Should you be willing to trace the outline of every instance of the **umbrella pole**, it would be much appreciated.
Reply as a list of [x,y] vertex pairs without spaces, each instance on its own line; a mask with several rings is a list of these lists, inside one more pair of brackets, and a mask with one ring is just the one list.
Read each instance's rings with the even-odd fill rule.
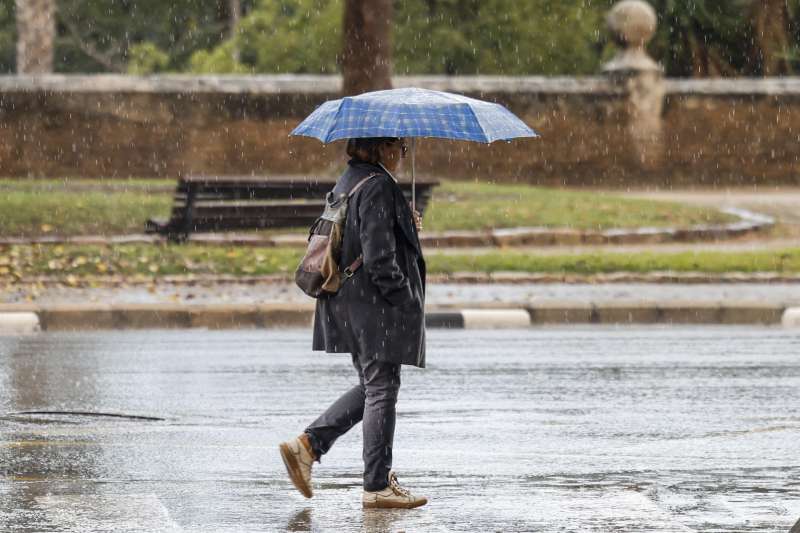
[[412,188],[412,210],[416,211],[416,205],[415,182],[415,160],[416,138],[412,136],[411,141],[411,166]]

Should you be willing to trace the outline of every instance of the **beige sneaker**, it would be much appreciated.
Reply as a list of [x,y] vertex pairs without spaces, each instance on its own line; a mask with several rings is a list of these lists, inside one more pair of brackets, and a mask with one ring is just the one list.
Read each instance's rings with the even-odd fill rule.
[[307,434],[303,434],[298,437],[290,441],[284,442],[279,445],[280,452],[288,473],[293,484],[306,498],[311,498],[313,495],[311,484],[311,472],[315,456],[312,450]]
[[389,486],[385,489],[381,491],[363,491],[362,502],[364,508],[398,508],[409,509],[418,507],[424,505],[428,502],[427,498],[412,495],[408,490],[401,487],[394,472],[389,472]]

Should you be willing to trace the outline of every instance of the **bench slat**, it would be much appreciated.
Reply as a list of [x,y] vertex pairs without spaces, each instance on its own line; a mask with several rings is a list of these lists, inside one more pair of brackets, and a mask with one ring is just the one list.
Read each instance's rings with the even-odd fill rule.
[[[278,176],[272,177],[262,176],[208,175],[186,175],[179,178],[181,182],[195,184],[215,183],[223,185],[230,184],[234,186],[242,184],[289,184],[293,186],[304,183],[321,183],[336,184],[336,178],[303,176],[302,175],[288,176]],[[441,183],[437,180],[418,178],[417,184],[427,184],[438,185]],[[406,183],[405,179],[400,183]]]
[[[150,220],[146,225],[146,231],[162,233],[174,238],[193,231],[218,231],[234,229],[309,227],[323,211],[325,195],[335,186],[335,180],[302,177],[270,178],[247,176],[187,176],[179,179],[174,193],[171,217],[166,223]],[[417,208],[423,214],[432,196],[433,188],[438,185],[438,181],[419,180],[417,184]],[[411,201],[411,183],[399,182],[405,197]]]
[[276,201],[267,199],[263,200],[231,199],[232,200],[209,199],[201,199],[195,201],[193,205],[195,209],[199,209],[224,206],[269,209],[287,207],[302,207],[313,206],[321,210],[325,207],[325,201],[315,200],[289,201]]
[[[333,189],[334,184],[326,184],[322,186],[303,186],[299,188],[288,186],[248,187],[249,186],[219,188],[215,187],[198,187],[195,192],[197,199],[223,198],[228,199],[269,199],[280,200],[303,199],[324,199],[328,192]],[[418,185],[417,190],[418,197],[432,190],[432,186]],[[401,184],[401,189],[410,197],[411,189],[410,185]],[[175,198],[186,198],[187,192],[176,192]]]
[[244,229],[265,229],[288,228],[306,228],[310,226],[316,218],[310,221],[298,219],[267,218],[269,219],[225,219],[203,220],[191,223],[191,232],[207,232]]
[[319,217],[322,213],[322,207],[314,205],[297,205],[287,206],[279,205],[266,208],[259,206],[238,206],[217,205],[213,206],[196,207],[193,212],[193,221],[200,217],[223,217],[227,216],[245,218],[256,218],[310,216]]

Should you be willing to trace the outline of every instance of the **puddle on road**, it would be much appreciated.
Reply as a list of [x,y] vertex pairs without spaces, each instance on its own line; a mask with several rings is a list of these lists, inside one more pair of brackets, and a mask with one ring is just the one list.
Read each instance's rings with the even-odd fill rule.
[[169,512],[155,494],[128,494],[123,496],[101,495],[49,495],[36,498],[36,506],[45,516],[47,522],[59,525],[60,531],[86,531],[87,527],[97,531],[113,531],[117,533],[138,533],[142,532],[155,533],[180,533],[185,530],[171,519]]
[[394,453],[403,483],[432,500],[428,506],[414,512],[365,513],[360,507],[361,435],[358,429],[344,436],[315,470],[315,498],[309,502],[293,491],[274,446],[300,429],[354,380],[346,359],[310,353],[308,332],[147,332],[48,334],[0,345],[0,412],[13,413],[0,423],[0,529],[39,531],[176,531],[240,533],[254,531],[571,531],[670,532],[788,531],[800,515],[800,467],[796,462],[799,434],[800,366],[798,337],[780,330],[752,328],[578,328],[504,332],[430,332],[429,369],[404,372]]

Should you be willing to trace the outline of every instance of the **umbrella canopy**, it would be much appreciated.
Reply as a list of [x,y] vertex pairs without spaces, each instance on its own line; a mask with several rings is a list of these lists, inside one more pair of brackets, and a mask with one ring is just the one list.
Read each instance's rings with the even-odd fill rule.
[[325,143],[342,139],[366,137],[423,137],[440,138],[488,143],[522,137],[538,137],[535,132],[503,106],[455,94],[417,88],[403,88],[366,93],[327,102],[319,107],[292,131],[291,135],[315,137]]

